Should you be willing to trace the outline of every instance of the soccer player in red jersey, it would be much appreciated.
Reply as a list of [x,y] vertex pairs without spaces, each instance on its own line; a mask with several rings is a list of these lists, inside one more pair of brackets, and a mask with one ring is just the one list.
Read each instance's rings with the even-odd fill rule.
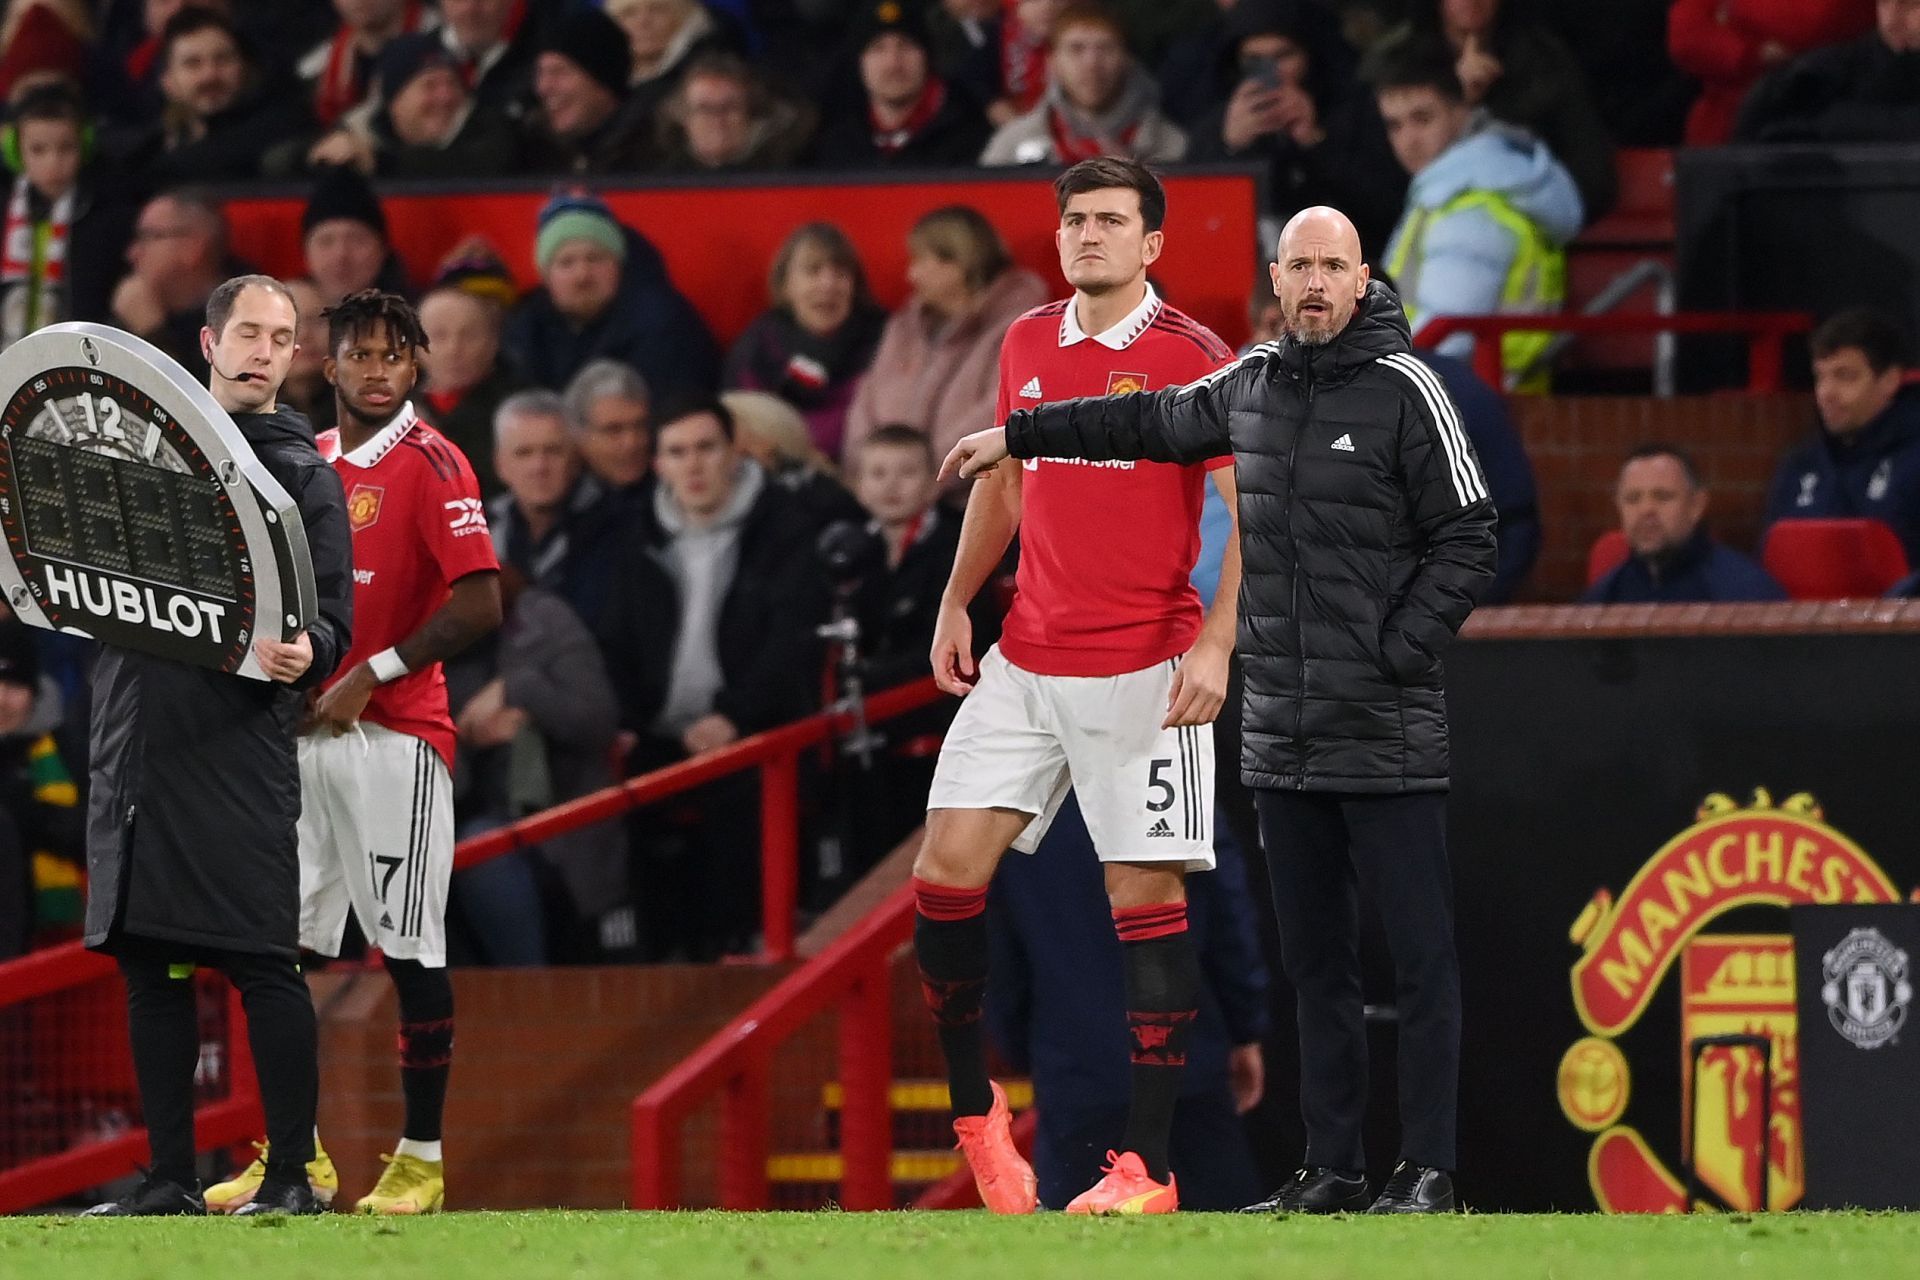
[[[428,343],[414,310],[397,295],[365,289],[328,310],[330,352],[324,372],[335,389],[339,425],[316,442],[343,481],[353,539],[356,623],[352,648],[318,698],[298,747],[302,792],[299,838],[302,946],[337,956],[350,906],[395,983],[400,1005],[399,1054],[406,1115],[404,1135],[375,1188],[355,1206],[362,1213],[421,1213],[439,1210],[445,1194],[440,1132],[453,1038],[452,986],[446,974],[445,917],[454,846],[451,781],[455,736],[441,663],[500,625],[498,566],[473,471],[461,451],[416,416],[410,399]],[[209,1206],[236,1207],[251,1191],[246,1175],[208,1191]],[[316,1181],[335,1176],[323,1152],[309,1171]]]
[[[1208,472],[1236,512],[1231,457],[1203,466],[1039,460],[989,471],[970,493],[959,550],[943,600],[931,660],[940,687],[966,700],[946,737],[931,788],[925,839],[915,865],[916,955],[948,1068],[956,1132],[987,1207],[1001,1213],[1034,1208],[1035,1175],[1012,1145],[1005,1095],[988,1078],[980,1020],[987,970],[986,887],[1007,848],[1032,853],[1071,785],[1101,859],[1126,966],[1133,1091],[1126,1133],[1102,1180],[1067,1206],[1070,1213],[1169,1213],[1179,1201],[1166,1156],[1188,1032],[1196,1014],[1199,973],[1186,922],[1184,874],[1212,867],[1213,721],[1225,697],[1239,582],[1238,535],[1231,539],[1216,604],[1205,617],[1189,578],[1199,551],[1198,524]],[[1162,250],[1165,191],[1151,171],[1129,160],[1105,156],[1075,165],[1056,180],[1061,268],[1075,294],[1016,320],[1003,342],[996,421],[1018,406],[1091,395],[1126,394],[1190,382],[1229,362],[1232,353],[1214,334],[1161,301],[1145,277]],[[1015,594],[1000,642],[974,667],[967,607],[1019,530],[1022,539]]]

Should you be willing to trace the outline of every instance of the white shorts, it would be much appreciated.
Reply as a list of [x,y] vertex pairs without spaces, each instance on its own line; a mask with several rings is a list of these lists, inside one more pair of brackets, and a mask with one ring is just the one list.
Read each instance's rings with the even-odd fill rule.
[[1024,854],[1035,851],[1070,788],[1074,789],[1099,858],[1104,862],[1183,862],[1189,870],[1213,869],[1212,820],[1215,762],[1211,726],[1162,729],[1177,660],[1111,678],[1038,675],[1011,664],[995,645],[981,661],[979,678],[945,736],[928,798],[928,810],[997,808],[1037,815],[1012,846]]
[[350,904],[368,941],[390,956],[440,968],[446,964],[445,919],[455,843],[450,775],[440,755],[426,740],[363,721],[358,731],[335,737],[322,729],[297,740],[303,804],[297,826],[301,881],[301,946],[327,956],[339,954]]

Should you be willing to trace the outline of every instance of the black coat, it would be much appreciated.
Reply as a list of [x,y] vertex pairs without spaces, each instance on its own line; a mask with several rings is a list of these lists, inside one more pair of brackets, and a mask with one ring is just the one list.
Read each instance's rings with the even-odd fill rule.
[[[724,681],[713,708],[746,735],[805,716],[817,707],[822,680],[822,645],[814,629],[826,619],[826,596],[810,524],[792,497],[776,485],[768,484],[751,508],[740,531],[736,569],[724,599],[717,628],[717,643]],[[622,553],[598,633],[620,704],[622,726],[648,738],[667,698],[681,609],[678,588],[664,558],[669,535],[649,509]]]
[[824,126],[815,146],[813,168],[846,170],[974,167],[993,132],[981,108],[963,93],[950,89],[943,104],[926,126],[895,151],[884,151],[875,144],[867,100],[863,97]]
[[1738,142],[1908,142],[1920,140],[1920,52],[1895,53],[1875,31],[1853,41],[1810,51],[1769,75],[1750,92],[1741,109],[1733,138]]
[[235,414],[234,421],[268,471],[297,501],[313,560],[320,610],[309,631],[314,653],[312,665],[293,686],[242,678],[113,647],[102,648],[93,676],[91,787],[87,820],[89,885],[85,942],[106,951],[126,937],[258,953],[297,955],[299,890],[296,825],[302,801],[294,741],[305,689],[319,687],[350,648],[353,571],[350,532],[341,480],[318,453],[306,418],[286,408],[272,414]]
[[1382,793],[1443,790],[1449,785],[1442,652],[1495,572],[1495,516],[1477,461],[1441,383],[1411,355],[1406,317],[1397,297],[1376,281],[1346,328],[1331,343],[1311,348],[1289,339],[1263,345],[1205,380],[1160,392],[1060,402],[1010,414],[1005,435],[1012,454],[1195,463],[1232,449],[1236,460],[1244,570],[1237,646],[1246,672],[1242,774],[1248,786],[1293,790]]

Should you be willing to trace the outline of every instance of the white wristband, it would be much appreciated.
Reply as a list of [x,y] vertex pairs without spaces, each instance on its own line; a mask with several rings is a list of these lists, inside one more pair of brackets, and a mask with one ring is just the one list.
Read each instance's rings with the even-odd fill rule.
[[380,684],[386,684],[409,672],[409,668],[398,653],[396,648],[389,648],[367,659],[367,665]]

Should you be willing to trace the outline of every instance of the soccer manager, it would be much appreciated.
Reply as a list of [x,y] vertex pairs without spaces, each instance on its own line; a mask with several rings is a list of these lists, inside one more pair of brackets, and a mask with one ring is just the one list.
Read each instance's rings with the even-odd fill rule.
[[[1301,1169],[1257,1210],[1431,1212],[1453,1209],[1460,1003],[1445,836],[1448,751],[1441,655],[1495,571],[1495,511],[1462,424],[1439,379],[1411,353],[1407,320],[1395,295],[1369,277],[1352,224],[1336,210],[1314,207],[1295,216],[1283,233],[1271,274],[1288,332],[1201,381],[1164,391],[1059,402],[1011,413],[1005,425],[961,440],[942,471],[971,476],[1009,456],[1195,462],[1231,451],[1236,459],[1244,572],[1237,642],[1245,672],[1242,774],[1256,796],[1286,971],[1297,993],[1306,1156]],[[1387,929],[1397,975],[1401,1159],[1378,1198],[1370,1199],[1362,1141],[1367,1069],[1358,948],[1358,893],[1366,891]]]

